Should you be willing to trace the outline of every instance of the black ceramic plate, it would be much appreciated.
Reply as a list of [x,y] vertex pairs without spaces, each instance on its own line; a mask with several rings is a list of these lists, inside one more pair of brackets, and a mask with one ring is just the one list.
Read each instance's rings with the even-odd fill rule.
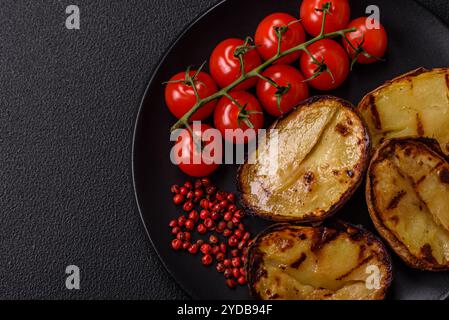
[[[181,35],[165,56],[153,76],[144,97],[136,124],[133,154],[133,173],[137,200],[145,227],[163,263],[176,280],[193,298],[206,299],[250,299],[247,289],[243,287],[234,291],[227,289],[223,277],[212,268],[208,269],[202,267],[198,257],[173,252],[170,248],[171,237],[167,223],[180,213],[171,202],[170,184],[181,183],[187,179],[169,160],[169,153],[172,145],[169,140],[169,128],[175,121],[164,104],[164,88],[161,83],[168,80],[172,75],[183,70],[189,65],[199,65],[208,58],[215,45],[226,38],[252,36],[260,20],[268,14],[279,11],[299,15],[299,0],[237,0],[223,2],[205,14]],[[379,5],[382,22],[389,33],[389,52],[386,61],[368,66],[357,66],[344,86],[332,94],[357,104],[364,94],[380,85],[387,80],[418,67],[449,67],[449,29],[433,15],[411,0],[353,0],[352,5],[352,17],[363,16],[367,5]],[[394,282],[390,294],[390,299],[445,299],[449,292],[449,273],[429,273],[409,269],[398,259],[394,257]],[[362,187],[356,195],[337,216],[350,222],[364,225],[368,229],[373,229],[364,200]],[[219,188],[228,191],[236,191],[236,166],[222,166],[212,177]],[[252,232],[258,232],[270,224],[257,218],[250,218]]]

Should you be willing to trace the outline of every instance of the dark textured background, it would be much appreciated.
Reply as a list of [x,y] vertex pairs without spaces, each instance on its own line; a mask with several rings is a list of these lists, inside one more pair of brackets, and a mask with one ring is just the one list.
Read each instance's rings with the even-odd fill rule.
[[[38,1],[0,0],[0,298],[7,299],[27,298],[126,299],[181,299],[186,297],[163,268],[146,237],[134,200],[130,168],[132,131],[137,110],[152,70],[173,40],[198,15],[219,1],[215,0],[140,0],[131,1],[91,0],[42,0]],[[82,270],[81,291],[72,292],[65,289],[65,266],[77,264]],[[65,7],[75,3],[81,8],[81,30],[75,31],[65,29]],[[449,2],[445,0],[419,0],[443,19],[449,23]]]

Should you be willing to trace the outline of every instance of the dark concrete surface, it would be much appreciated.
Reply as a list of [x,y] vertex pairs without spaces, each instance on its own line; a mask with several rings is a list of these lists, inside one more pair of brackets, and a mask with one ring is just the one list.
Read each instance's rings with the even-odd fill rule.
[[[157,0],[112,1],[108,0],[44,1],[0,0],[0,299],[110,299],[182,299],[187,297],[163,268],[145,234],[134,199],[130,165],[132,132],[137,109],[152,71],[164,52],[181,31],[199,15],[218,1],[214,0]],[[72,263],[81,267],[81,291],[70,291],[65,288],[65,267]],[[74,3],[81,8],[81,29],[73,32],[65,28],[65,7]],[[449,23],[449,2],[445,0],[418,0],[444,20]]]

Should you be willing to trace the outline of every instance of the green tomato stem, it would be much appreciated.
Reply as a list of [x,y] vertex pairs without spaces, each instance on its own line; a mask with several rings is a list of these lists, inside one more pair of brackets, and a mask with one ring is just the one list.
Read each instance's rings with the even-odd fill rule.
[[268,67],[272,65],[280,59],[292,53],[307,50],[307,47],[314,43],[323,39],[334,38],[340,36],[344,37],[346,33],[355,32],[355,27],[350,29],[345,29],[325,34],[324,33],[297,46],[277,54],[254,69],[241,75],[238,79],[228,86],[222,89],[210,96],[202,99],[198,99],[197,103],[180,119],[172,126],[171,131],[183,128],[188,124],[191,117],[196,111],[209,102],[216,100],[224,96],[227,96],[229,92],[242,83],[247,80],[254,77],[260,77],[261,73]]

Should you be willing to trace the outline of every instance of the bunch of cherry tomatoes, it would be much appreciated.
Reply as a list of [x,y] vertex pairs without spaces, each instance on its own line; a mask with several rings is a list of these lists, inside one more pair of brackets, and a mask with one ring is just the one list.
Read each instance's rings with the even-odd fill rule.
[[[309,96],[309,87],[323,91],[336,89],[347,79],[352,61],[362,64],[369,64],[377,61],[385,54],[387,47],[387,35],[383,26],[378,23],[377,27],[371,29],[372,21],[363,16],[350,22],[350,8],[348,0],[303,0],[300,9],[300,20],[287,13],[274,13],[263,19],[257,28],[253,43],[247,39],[227,39],[218,44],[211,54],[209,61],[209,74],[202,70],[188,70],[173,76],[167,84],[165,94],[166,104],[173,115],[180,119],[201,99],[209,97],[238,80],[242,74],[242,61],[244,71],[249,72],[277,54],[279,50],[279,37],[281,37],[280,51],[284,52],[305,42],[308,35],[315,37],[320,34],[323,24],[323,8],[328,8],[323,31],[329,33],[348,28],[356,28],[355,32],[348,33],[340,42],[329,39],[321,39],[307,47],[307,52],[298,51],[281,58],[263,71],[259,77],[249,78],[232,89],[229,94],[204,105],[191,116],[189,121],[202,121],[213,115],[214,126],[225,137],[226,129],[257,130],[264,127],[264,111],[274,117],[279,117],[288,112]],[[189,161],[178,161],[180,169],[190,176],[199,177],[209,175],[218,168],[218,164],[194,164]],[[191,133],[200,135],[212,127],[203,123],[196,131],[189,131],[190,141],[183,141],[183,152],[178,156],[191,159],[195,150]],[[204,141],[205,145],[213,141]],[[253,93],[247,91],[254,88]],[[230,142],[237,143],[234,138]],[[244,142],[249,142],[245,137]]]

